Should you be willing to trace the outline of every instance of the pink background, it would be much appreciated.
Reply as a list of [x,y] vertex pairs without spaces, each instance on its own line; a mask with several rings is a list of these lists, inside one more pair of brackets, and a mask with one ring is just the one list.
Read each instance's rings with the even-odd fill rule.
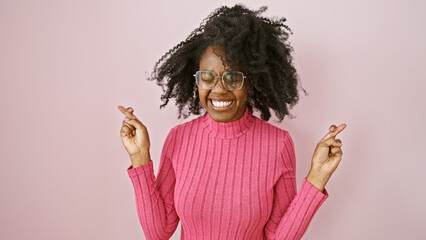
[[[131,162],[118,136],[123,116],[116,105],[131,106],[149,129],[154,170],[158,170],[161,147],[168,131],[175,125],[193,119],[177,119],[177,109],[173,102],[163,110],[159,110],[161,88],[145,79],[159,57],[182,40],[215,8],[223,4],[232,5],[238,1],[57,1],[43,1],[1,0],[0,5],[0,102],[1,109],[0,149],[0,239],[72,240],[77,239],[144,239],[137,215],[133,189],[126,171]],[[347,128],[337,137],[343,140],[343,160],[326,186],[330,195],[314,217],[303,239],[426,239],[425,176],[425,96],[426,18],[424,1],[337,1],[267,1],[269,9],[265,16],[284,16],[295,34],[289,38],[294,48],[295,63],[303,85],[310,96],[301,95],[300,103],[291,111],[296,117],[277,124],[272,118],[271,123],[289,131],[295,143],[297,162],[297,189],[307,174],[316,143],[326,134],[331,124],[347,123]],[[258,9],[262,4],[257,1],[246,1],[248,7]],[[180,225],[171,239],[180,239]]]

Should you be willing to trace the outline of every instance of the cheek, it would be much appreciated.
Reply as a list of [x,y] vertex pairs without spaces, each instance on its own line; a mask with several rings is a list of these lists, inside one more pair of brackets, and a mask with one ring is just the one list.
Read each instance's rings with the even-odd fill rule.
[[247,100],[248,95],[246,91],[242,91],[234,94],[236,98],[240,104],[244,102],[245,102],[246,98]]
[[202,104],[206,106],[207,105],[206,101],[207,93],[208,95],[207,91],[203,90],[199,88],[198,89],[198,90],[200,101]]

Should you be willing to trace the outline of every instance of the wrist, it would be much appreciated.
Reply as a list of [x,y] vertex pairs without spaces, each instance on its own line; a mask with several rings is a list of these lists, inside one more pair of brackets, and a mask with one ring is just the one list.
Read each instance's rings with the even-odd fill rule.
[[326,184],[331,176],[320,171],[315,169],[316,168],[311,168],[306,178],[306,180],[312,184],[314,186],[320,191],[323,192]]
[[142,165],[151,161],[151,159],[149,151],[148,152],[138,153],[130,156],[130,157],[132,164],[133,168],[137,167],[138,166]]

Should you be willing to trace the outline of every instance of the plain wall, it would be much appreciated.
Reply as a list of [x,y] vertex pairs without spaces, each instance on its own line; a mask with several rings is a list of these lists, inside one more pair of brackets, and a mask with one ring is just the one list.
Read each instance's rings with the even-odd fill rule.
[[[172,101],[165,109],[159,110],[161,88],[146,80],[157,59],[187,36],[211,11],[223,4],[230,6],[239,1],[175,1],[49,0],[0,0],[0,7],[0,200],[0,239],[72,240],[77,239],[145,239],[136,212],[134,191],[126,171],[131,162],[118,135],[123,117],[116,105],[133,106],[136,114],[148,128],[151,141],[151,156],[157,173],[161,148],[169,130],[176,125],[196,118],[177,119],[177,106]],[[425,1],[336,1],[330,1],[244,1],[249,8],[256,9],[263,5],[270,6],[265,16],[285,17],[294,34],[289,39],[294,49],[294,62],[303,86],[309,95],[301,94],[299,103],[291,111],[295,118],[278,123],[271,119],[271,123],[289,131],[295,143],[297,163],[297,184],[299,190],[303,178],[307,175],[316,144],[327,132],[331,124],[347,123],[347,128],[337,136],[343,141],[343,159],[326,186],[330,195],[315,215],[303,239],[323,240],[388,239],[426,239],[425,176],[425,87],[426,28]],[[180,239],[180,223],[172,239]]]

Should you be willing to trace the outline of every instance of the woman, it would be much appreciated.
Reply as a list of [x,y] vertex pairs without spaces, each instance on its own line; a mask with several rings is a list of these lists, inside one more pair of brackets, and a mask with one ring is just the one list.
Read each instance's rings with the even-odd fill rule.
[[[240,4],[233,7],[222,7],[215,10],[186,39],[167,52],[155,65],[152,79],[165,89],[162,98],[165,107],[170,98],[175,98],[181,115],[199,114],[204,109],[206,114],[171,129],[163,146],[158,174],[155,179],[149,150],[150,144],[147,129],[135,115],[132,108],[118,107],[125,116],[120,132],[122,141],[130,157],[132,164],[127,170],[134,187],[139,219],[147,239],[168,239],[173,235],[180,219],[182,228],[181,239],[301,239],[315,213],[328,196],[325,185],[341,160],[342,153],[340,140],[335,138],[347,125],[331,126],[328,133],[317,144],[312,160],[311,168],[297,194],[295,175],[296,167],[294,144],[289,133],[268,123],[272,108],[281,122],[288,113],[288,105],[293,106],[298,100],[298,79],[292,63],[291,48],[286,42],[289,28],[283,24],[285,19],[274,20],[259,16],[267,7],[253,12]],[[260,111],[261,119],[252,115],[254,108]]]

